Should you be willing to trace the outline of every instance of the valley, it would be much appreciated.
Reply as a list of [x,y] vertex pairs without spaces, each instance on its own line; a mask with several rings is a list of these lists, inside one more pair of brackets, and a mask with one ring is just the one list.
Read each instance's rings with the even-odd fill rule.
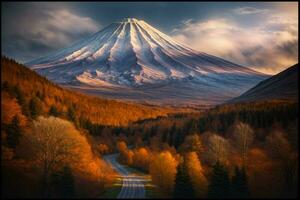
[[298,18],[298,2],[93,2],[1,2],[1,116],[1,199],[298,199],[299,123]]

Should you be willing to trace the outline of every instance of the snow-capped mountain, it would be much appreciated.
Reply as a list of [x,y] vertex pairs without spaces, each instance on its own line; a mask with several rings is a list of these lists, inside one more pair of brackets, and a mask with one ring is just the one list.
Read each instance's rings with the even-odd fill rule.
[[268,76],[250,69],[211,55],[201,52],[196,51],[176,41],[169,36],[161,32],[148,24],[144,21],[132,18],[128,18],[120,22],[113,23],[102,30],[94,34],[88,38],[80,41],[67,48],[58,51],[48,56],[37,59],[25,64],[35,70],[40,74],[59,84],[86,92],[114,98],[149,102],[153,103],[182,104],[214,104],[219,103],[239,95],[267,77]]

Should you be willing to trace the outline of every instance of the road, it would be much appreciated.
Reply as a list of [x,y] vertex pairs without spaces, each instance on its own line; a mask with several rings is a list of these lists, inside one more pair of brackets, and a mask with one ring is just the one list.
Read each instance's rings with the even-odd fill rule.
[[110,155],[104,156],[104,160],[110,164],[120,175],[122,178],[122,187],[120,192],[117,197],[122,199],[125,198],[145,198],[145,188],[144,183],[147,181],[141,176],[136,175],[130,172],[122,165],[118,163],[117,158],[118,154],[114,154]]

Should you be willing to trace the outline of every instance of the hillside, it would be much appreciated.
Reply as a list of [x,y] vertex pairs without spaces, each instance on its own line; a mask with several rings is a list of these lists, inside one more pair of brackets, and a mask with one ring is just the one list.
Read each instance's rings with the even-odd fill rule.
[[244,93],[240,96],[229,101],[229,103],[248,102],[254,101],[269,100],[293,100],[298,101],[298,64],[295,65],[261,82],[257,85]]
[[30,107],[36,106],[35,112],[43,115],[47,115],[51,112],[58,116],[68,118],[76,122],[83,120],[88,120],[93,123],[104,125],[125,125],[131,122],[149,118],[154,118],[158,116],[165,116],[169,113],[174,111],[170,110],[172,109],[126,103],[94,97],[82,94],[62,88],[42,77],[35,72],[16,62],[5,57],[1,57],[1,87],[2,97],[5,92],[10,94],[11,101],[15,97],[21,106],[24,113],[26,115],[31,112]]

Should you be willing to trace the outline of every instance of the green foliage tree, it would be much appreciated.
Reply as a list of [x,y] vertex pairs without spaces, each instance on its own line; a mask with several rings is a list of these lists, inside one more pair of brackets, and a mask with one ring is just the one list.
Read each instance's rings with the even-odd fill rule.
[[19,140],[21,136],[22,130],[20,126],[20,121],[18,117],[16,116],[14,116],[12,120],[11,124],[8,125],[7,130],[7,143],[8,147],[13,148],[15,148],[19,142]]
[[230,192],[230,182],[227,169],[225,168],[226,167],[218,162],[214,165],[213,169],[213,173],[212,176],[208,189],[208,198],[229,198]]
[[65,166],[61,171],[56,172],[52,174],[52,185],[53,185],[56,192],[59,196],[59,197],[66,198],[74,198],[75,196],[74,178],[72,172],[71,168],[69,166]]
[[175,185],[173,195],[174,198],[181,198],[179,199],[186,198],[195,198],[195,195],[192,183],[188,174],[187,169],[184,163],[180,163],[177,168],[177,172],[175,181]]
[[234,175],[233,175],[232,179],[231,196],[234,198],[248,198],[250,197],[248,185],[247,180],[247,176],[245,168],[243,166],[240,170],[238,167],[235,167]]

